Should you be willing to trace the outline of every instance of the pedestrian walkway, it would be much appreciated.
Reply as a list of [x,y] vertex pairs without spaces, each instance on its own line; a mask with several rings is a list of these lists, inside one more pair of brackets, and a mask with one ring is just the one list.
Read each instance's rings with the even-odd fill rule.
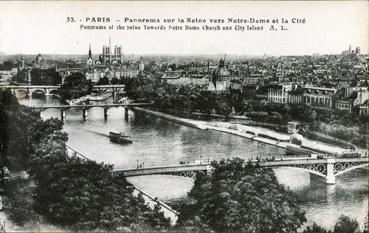
[[141,192],[143,198],[150,208],[153,209],[155,205],[159,204],[163,213],[165,217],[170,219],[170,223],[171,225],[175,225],[178,219],[178,212],[174,210],[168,205],[158,199],[153,197],[139,189],[135,187],[134,188],[133,195],[137,197]]

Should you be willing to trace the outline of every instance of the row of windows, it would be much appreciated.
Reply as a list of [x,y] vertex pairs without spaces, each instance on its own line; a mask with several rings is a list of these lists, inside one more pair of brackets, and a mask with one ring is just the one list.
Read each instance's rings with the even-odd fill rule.
[[319,104],[324,105],[331,106],[331,100],[330,98],[318,97],[311,97],[307,96],[305,97],[304,98],[304,102],[310,104]]

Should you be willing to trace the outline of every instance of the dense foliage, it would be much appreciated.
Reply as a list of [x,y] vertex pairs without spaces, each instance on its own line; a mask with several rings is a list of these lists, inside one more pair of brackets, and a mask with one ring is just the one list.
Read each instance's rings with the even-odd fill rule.
[[[62,79],[59,73],[55,69],[44,69],[34,68],[30,71],[31,79],[31,84],[34,85],[57,85],[61,84],[62,80]],[[11,79],[14,81],[20,83],[28,83],[28,76],[27,72],[29,71],[25,70],[21,70]]]
[[348,113],[340,111],[332,111],[320,109],[313,109],[311,106],[303,104],[295,105],[290,105],[270,102],[265,100],[243,100],[244,104],[242,110],[251,120],[266,122],[277,124],[287,124],[287,122],[292,120],[307,123],[304,128],[306,135],[304,132],[300,132],[305,136],[314,139],[322,140],[324,138],[317,138],[313,134],[317,132],[352,143],[359,146],[365,147],[368,139],[366,135],[368,134],[366,125],[369,121],[369,116],[360,116],[356,113]]
[[28,83],[28,77],[27,70],[25,69],[21,70],[19,70],[16,75],[13,76],[11,80],[14,82],[19,83]]
[[5,61],[2,63],[0,63],[0,70],[11,70],[11,69],[16,67],[16,64],[12,61]]
[[335,224],[333,231],[329,230],[327,230],[324,228],[320,226],[315,223],[311,226],[309,226],[302,232],[305,233],[358,233],[362,232],[363,233],[367,233],[368,229],[367,222],[364,226],[364,230],[360,232],[359,226],[356,220],[350,218],[344,215],[341,215]]
[[30,135],[35,129],[37,122],[40,121],[38,114],[30,109],[19,105],[15,97],[11,94],[10,90],[0,90],[0,154],[1,158],[0,163],[1,167],[6,166],[13,170],[24,170],[27,162],[32,151],[32,139]]
[[87,80],[85,76],[83,74],[79,73],[74,73],[69,76],[65,78],[64,83],[60,88],[59,90],[59,94],[61,95],[63,99],[68,99],[68,100],[72,99],[76,99],[83,96],[90,94],[91,94],[92,88],[92,84],[91,80]]
[[35,69],[35,68],[31,70],[31,74],[32,80],[31,79],[32,85],[58,85],[62,83],[62,79],[59,73],[54,69],[45,69],[47,70],[39,69]]
[[[84,161],[76,157],[68,157],[63,149],[63,135],[51,134],[48,138],[44,138],[41,142],[31,162],[31,167],[30,174],[37,184],[35,191],[35,201],[34,205],[37,212],[44,216],[52,223],[66,227],[71,227],[77,230],[91,230],[96,229],[115,230],[125,228],[133,228],[144,229],[168,227],[170,221],[164,218],[162,213],[160,213],[158,208],[151,210],[148,206],[144,204],[142,197],[137,198],[132,195],[133,189],[122,175],[113,176],[111,172],[113,166],[101,164],[91,161]],[[50,147],[50,141],[55,145]]]
[[231,97],[229,93],[220,93],[216,94],[212,92],[204,91],[202,87],[198,86],[178,86],[169,84],[165,81],[160,80],[158,77],[148,77],[140,75],[134,79],[127,79],[123,80],[126,87],[126,92],[128,97],[136,101],[147,102],[153,102],[154,106],[155,107],[162,111],[176,110],[181,111],[198,111],[209,114],[214,111],[219,114],[226,115],[231,114],[231,104],[230,106]]
[[304,212],[299,208],[297,197],[278,182],[272,170],[264,168],[256,167],[250,164],[245,166],[243,159],[235,158],[235,159],[211,163],[214,168],[211,176],[200,176],[195,182],[195,184],[189,195],[194,199],[194,203],[181,205],[180,214],[178,222],[181,227],[191,226],[191,230],[198,230],[202,231],[213,230],[217,232],[295,232],[306,221]]
[[[15,167],[28,172],[29,177],[9,181],[5,183],[6,200],[4,209],[11,220],[19,225],[38,220],[38,216],[42,216],[50,223],[74,230],[92,230],[97,229],[106,230],[159,229],[169,227],[169,222],[157,206],[153,209],[149,208],[141,196],[135,197],[131,186],[122,175],[112,175],[112,165],[99,164],[93,161],[83,160],[74,156],[68,156],[66,148],[67,134],[61,131],[63,124],[59,120],[51,118],[43,122],[38,115],[27,108],[20,106],[10,92],[0,90],[1,112],[0,118],[1,122],[1,163],[11,168]],[[13,126],[13,121],[21,123]],[[17,127],[14,132],[10,126]]]

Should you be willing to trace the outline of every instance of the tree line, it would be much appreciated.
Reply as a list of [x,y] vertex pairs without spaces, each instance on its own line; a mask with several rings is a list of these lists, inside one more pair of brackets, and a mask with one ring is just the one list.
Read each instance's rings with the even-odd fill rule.
[[195,111],[209,114],[212,113],[216,113],[224,115],[229,115],[231,112],[231,94],[226,92],[217,94],[213,92],[205,91],[204,92],[202,86],[192,85],[177,86],[169,84],[165,81],[160,79],[160,77],[150,76],[146,76],[139,74],[137,78],[131,79],[123,79],[127,96],[132,99],[139,102],[152,102],[154,107],[162,111],[168,111],[173,110],[194,112]]
[[[48,69],[32,68],[30,72],[31,78],[31,84],[34,85],[60,85],[62,82],[62,78],[58,72],[53,68]],[[18,72],[12,79],[12,81],[19,83],[28,83],[28,74],[26,69],[23,69]]]

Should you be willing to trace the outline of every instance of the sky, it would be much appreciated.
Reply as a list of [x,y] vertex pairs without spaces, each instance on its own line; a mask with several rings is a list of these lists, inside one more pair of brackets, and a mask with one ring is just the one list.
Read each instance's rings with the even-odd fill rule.
[[[108,44],[110,35],[112,44],[120,44],[124,54],[218,54],[259,55],[304,55],[316,53],[325,54],[336,54],[348,49],[350,44],[353,48],[360,47],[362,53],[368,53],[369,7],[369,1],[281,1],[211,2],[207,1],[197,2],[157,2],[113,2],[57,1],[53,2],[35,1],[0,1],[0,53],[13,54],[87,54],[90,43],[93,55],[101,53],[103,44]],[[215,18],[226,19],[230,18],[251,19],[279,19],[284,18],[290,21],[287,31],[269,31],[270,24],[264,24],[264,31],[185,31],[109,30],[80,30],[80,25],[134,25],[130,23],[116,22],[125,18],[156,18],[160,19],[195,18],[206,19],[209,26],[209,20]],[[97,23],[85,22],[88,17],[110,17],[112,22],[106,23]],[[305,23],[291,23],[291,18],[305,19]],[[74,23],[66,23],[67,17],[73,17],[78,21]],[[246,26],[240,22],[231,26],[241,25]]]

